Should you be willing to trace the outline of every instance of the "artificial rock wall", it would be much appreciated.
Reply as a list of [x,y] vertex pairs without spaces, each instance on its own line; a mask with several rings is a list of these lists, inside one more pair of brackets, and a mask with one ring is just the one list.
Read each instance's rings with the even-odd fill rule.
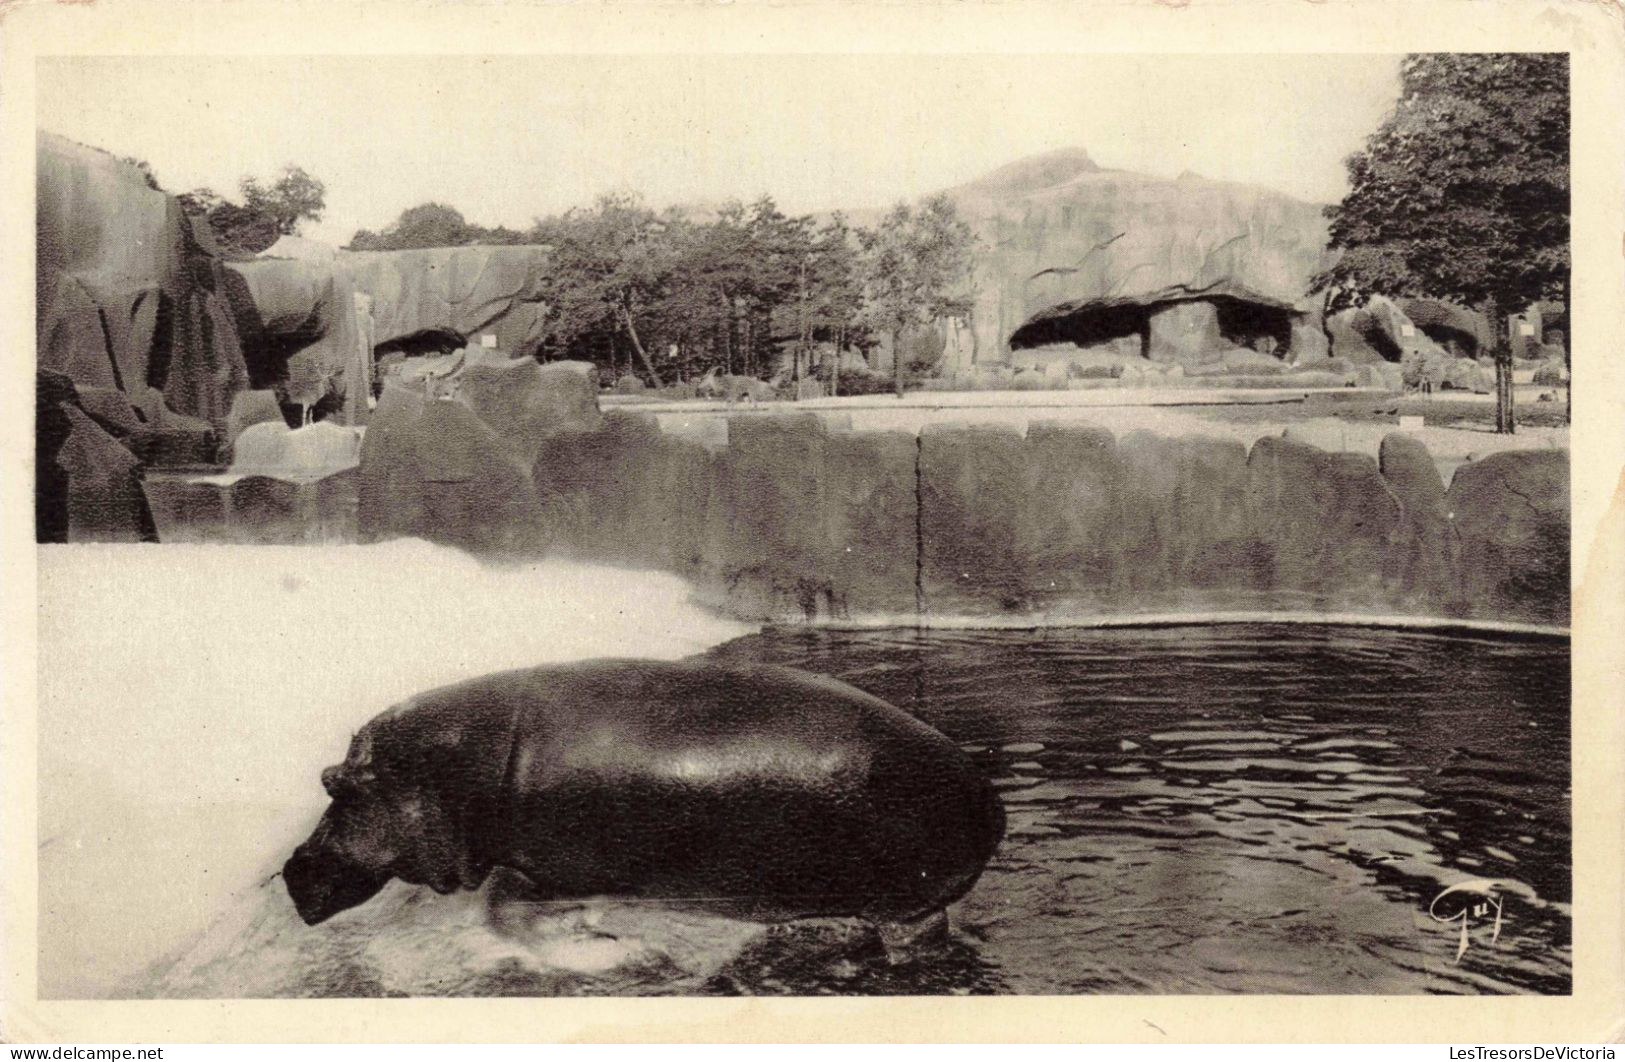
[[1135,432],[1120,438],[1090,425],[1040,421],[1025,433],[993,426],[931,425],[921,433],[832,431],[814,414],[734,416],[724,439],[665,434],[650,416],[615,412],[512,444],[512,434],[470,407],[402,400],[400,407],[380,405],[362,456],[360,522],[364,540],[408,534],[502,555],[547,550],[594,561],[681,573],[711,602],[751,618],[802,619],[964,615],[1043,619],[1203,608],[1350,611],[1567,624],[1568,604],[1568,455],[1555,451],[1507,452],[1461,467],[1448,489],[1421,443],[1399,432],[1384,442],[1380,460],[1271,437],[1253,444]]
[[234,395],[248,385],[248,375],[227,291],[224,267],[205,237],[198,233],[174,197],[148,187],[140,171],[106,153],[48,133],[40,133],[37,146],[36,265],[37,365],[69,377],[78,388],[121,392],[139,409],[150,394],[171,413],[221,428]]
[[[1200,288],[1224,277],[1271,296],[1309,308],[1308,278],[1329,263],[1322,207],[1257,187],[1209,179],[1188,173],[1172,179],[1101,167],[1082,150],[1070,149],[1021,160],[948,192],[980,237],[976,302],[970,324],[976,340],[946,366],[950,372],[965,369],[972,349],[980,362],[1008,361],[1007,337],[1031,314],[1060,302],[1153,291],[1177,283]],[[859,223],[867,220],[860,211],[851,214]]]
[[285,378],[292,397],[314,401],[330,391],[344,397],[345,423],[364,423],[374,347],[431,329],[451,329],[471,339],[481,334],[494,334],[498,349],[514,357],[534,354],[541,340],[541,281],[547,260],[544,248],[525,246],[474,246],[379,252],[310,252],[307,241],[283,240],[253,261],[231,264],[230,270],[243,295],[234,302],[250,365],[261,371],[260,388]]

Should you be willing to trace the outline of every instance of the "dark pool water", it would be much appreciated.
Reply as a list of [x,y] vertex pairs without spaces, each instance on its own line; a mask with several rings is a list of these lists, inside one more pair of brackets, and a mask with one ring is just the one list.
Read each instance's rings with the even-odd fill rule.
[[[975,890],[953,909],[951,943],[902,966],[887,963],[876,941],[824,927],[790,927],[757,940],[692,991],[756,993],[1568,993],[1571,987],[1569,661],[1567,640],[1453,635],[1344,627],[1256,625],[1040,632],[772,631],[724,645],[715,655],[796,666],[839,677],[924,719],[958,742],[995,778],[1009,814],[1008,837]],[[1494,887],[1434,900],[1450,886],[1487,879]],[[1462,953],[1462,920],[1442,921],[1464,909],[1469,933]]]
[[[1261,625],[1045,632],[771,631],[719,647],[718,657],[786,664],[834,675],[918,715],[957,741],[993,778],[1008,810],[1009,834],[974,890],[951,909],[950,935],[893,963],[872,926],[837,919],[767,927],[627,900],[528,904],[504,895],[496,879],[478,892],[443,896],[395,881],[378,898],[315,927],[303,926],[274,874],[199,939],[134,986],[129,994],[247,998],[283,996],[1104,993],[1566,993],[1571,989],[1569,663],[1566,640],[1432,634],[1333,626]],[[1488,879],[1477,894],[1444,890]]]

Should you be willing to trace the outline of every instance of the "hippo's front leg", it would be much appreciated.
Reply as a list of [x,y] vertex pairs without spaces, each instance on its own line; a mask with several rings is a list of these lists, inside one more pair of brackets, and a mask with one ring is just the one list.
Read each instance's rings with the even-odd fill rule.
[[494,930],[504,935],[527,940],[594,931],[602,920],[604,912],[601,902],[580,898],[559,898],[554,891],[538,885],[521,872],[500,867],[492,871],[483,890],[484,903],[488,921]]

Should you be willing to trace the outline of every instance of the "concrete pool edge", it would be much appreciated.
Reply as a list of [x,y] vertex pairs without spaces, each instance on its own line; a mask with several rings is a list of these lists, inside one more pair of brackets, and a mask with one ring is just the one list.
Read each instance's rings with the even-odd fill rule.
[[834,620],[788,623],[766,622],[761,630],[877,631],[886,630],[1037,632],[1051,630],[1135,629],[1198,626],[1272,625],[1360,627],[1382,629],[1512,635],[1565,641],[1571,637],[1570,627],[1512,621],[1391,614],[1321,613],[1306,611],[1264,611],[1224,610],[1218,611],[1164,612],[1112,615],[1053,617],[996,617],[969,615],[918,616],[911,614],[879,614]]

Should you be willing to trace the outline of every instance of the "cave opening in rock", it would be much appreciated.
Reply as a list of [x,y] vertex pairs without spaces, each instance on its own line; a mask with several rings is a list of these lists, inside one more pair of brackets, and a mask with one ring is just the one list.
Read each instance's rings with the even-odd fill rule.
[[1290,348],[1292,324],[1295,315],[1292,311],[1258,302],[1224,296],[1216,296],[1210,300],[1215,308],[1220,335],[1229,342],[1280,357]]
[[1381,322],[1368,311],[1359,311],[1351,322],[1353,328],[1367,344],[1389,363],[1400,363],[1403,358],[1403,351],[1393,337],[1381,326]]
[[[1182,351],[1181,358],[1230,346],[1246,347],[1283,359],[1291,345],[1293,323],[1302,315],[1292,304],[1257,292],[1229,279],[1198,287],[1180,284],[1133,296],[1109,296],[1058,303],[1037,312],[1012,333],[1009,340],[1010,350],[1071,343],[1081,347],[1113,346],[1124,354],[1135,346],[1121,342],[1128,337],[1139,339],[1137,353],[1149,359],[1158,343],[1171,341]],[[1201,336],[1190,330],[1200,327]]]
[[1066,315],[1034,320],[1016,331],[1009,340],[1012,349],[1070,343],[1083,347],[1112,343],[1123,338],[1133,337],[1139,341],[1139,352],[1142,357],[1148,356],[1150,307],[1132,303],[1117,303],[1082,309]]
[[372,349],[375,362],[388,354],[400,353],[409,358],[428,356],[441,356],[457,352],[465,347],[468,339],[461,333],[448,327],[431,327],[393,338],[378,344]]

